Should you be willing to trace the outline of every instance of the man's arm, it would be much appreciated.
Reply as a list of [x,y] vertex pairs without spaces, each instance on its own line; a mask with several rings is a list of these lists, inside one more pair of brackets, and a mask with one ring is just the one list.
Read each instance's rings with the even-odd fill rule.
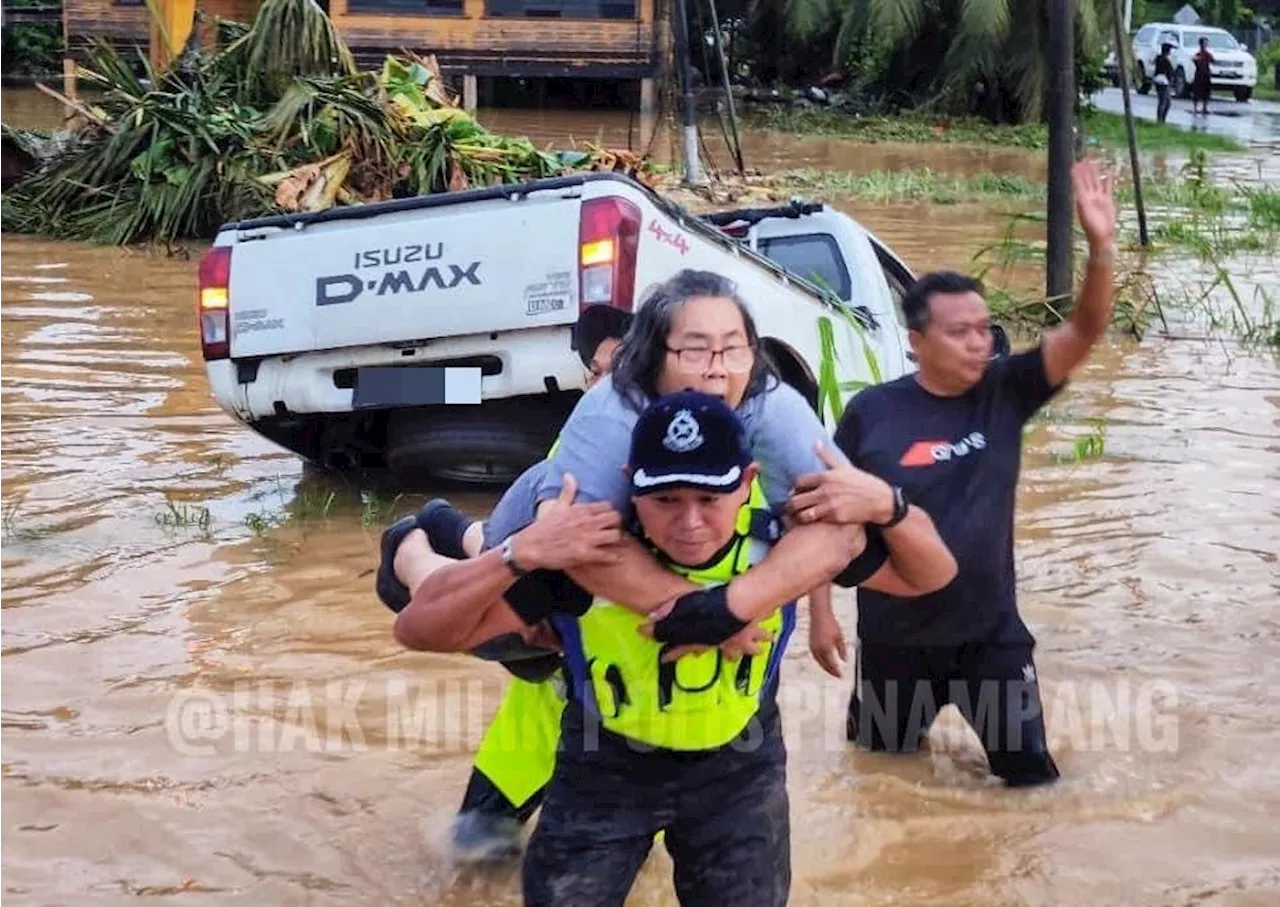
[[727,602],[730,613],[746,624],[763,619],[779,607],[802,596],[820,585],[828,583],[852,560],[862,553],[866,545],[866,536],[861,525],[838,525],[828,522],[817,522],[810,525],[797,526],[786,532],[763,561],[732,581],[727,588]]
[[463,652],[501,634],[521,630],[526,624],[501,597],[517,579],[502,562],[500,551],[493,549],[476,558],[456,562],[431,550],[423,530],[414,530],[403,541],[396,555],[396,575],[412,593],[411,601],[398,615],[394,625],[394,635],[397,642],[408,649],[439,652]]
[[1111,179],[1099,174],[1095,164],[1086,160],[1074,164],[1072,175],[1078,218],[1088,240],[1089,254],[1085,276],[1071,314],[1066,322],[1047,332],[1042,341],[1045,376],[1050,387],[1057,388],[1082,363],[1110,325],[1113,310],[1115,209]]
[[555,611],[582,613],[590,603],[590,595],[573,585],[561,571],[587,563],[612,563],[621,535],[621,520],[606,503],[571,505],[576,486],[571,475],[559,500],[562,507],[509,538],[515,563],[526,575],[519,577],[506,562],[502,550],[493,549],[476,558],[456,561],[434,552],[420,528],[409,533],[394,554],[395,576],[411,591],[411,602],[398,614],[394,637],[408,648],[446,652],[466,651],[495,636],[537,624]]
[[617,563],[609,566],[586,565],[570,569],[566,571],[577,584],[602,598],[641,614],[649,613],[671,599],[701,588],[663,566],[645,546],[631,536],[625,536],[616,549]]
[[915,597],[935,591],[950,583],[959,570],[954,556],[939,535],[930,517],[918,507],[908,504],[905,516],[894,526],[883,529],[876,525],[889,522],[895,511],[895,495],[890,485],[880,478],[837,460],[823,447],[818,451],[830,468],[826,471],[801,477],[786,510],[802,523],[826,521],[845,526],[866,525],[867,543],[856,562],[848,564],[834,581],[845,588],[860,585],[890,594]]
[[958,565],[953,554],[941,538],[932,520],[925,511],[914,505],[909,505],[907,514],[901,522],[887,530],[868,525],[868,544],[873,533],[879,533],[888,548],[888,563],[861,585],[874,590],[897,596],[910,597],[922,596],[941,589],[950,583],[958,573]]
[[[746,624],[765,618],[779,607],[830,581],[866,545],[861,526],[838,526],[819,522],[814,525],[797,527],[785,533],[763,560],[728,584],[728,594],[731,612]],[[675,598],[702,588],[664,568],[637,540],[626,538],[616,547],[618,563],[605,566],[592,565],[570,568],[566,571],[575,582],[602,597],[639,613],[652,613]]]
[[828,582],[862,551],[867,541],[861,525],[843,526],[821,522],[793,528],[786,532],[764,560],[727,584],[685,593],[649,612],[650,620],[639,631],[662,642],[677,644],[719,645],[768,615],[779,607]]
[[942,541],[928,514],[913,505],[902,522],[888,530],[867,526],[867,545],[865,551],[835,578],[834,582],[845,588],[857,586],[901,598],[917,598],[942,589],[954,579],[958,572],[958,565],[950,551]]

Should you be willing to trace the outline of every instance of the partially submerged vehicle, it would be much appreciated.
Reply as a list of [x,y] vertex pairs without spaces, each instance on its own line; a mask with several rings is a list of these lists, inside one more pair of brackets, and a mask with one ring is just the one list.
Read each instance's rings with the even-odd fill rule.
[[651,287],[683,268],[711,269],[732,279],[755,314],[765,350],[781,372],[833,426],[849,397],[863,386],[900,376],[913,368],[898,302],[914,276],[903,262],[852,218],[818,203],[694,215],[627,175],[588,173],[299,214],[273,216],[224,225],[199,266],[199,321],[203,354],[212,393],[224,411],[263,436],[318,466],[343,470],[373,469],[484,484],[504,484],[544,455],[584,388],[586,376],[572,345],[572,326],[588,306],[634,311]]

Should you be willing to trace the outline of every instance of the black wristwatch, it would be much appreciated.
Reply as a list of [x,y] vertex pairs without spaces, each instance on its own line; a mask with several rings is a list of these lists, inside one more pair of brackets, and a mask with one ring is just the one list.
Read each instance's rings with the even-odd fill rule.
[[902,488],[896,485],[891,487],[894,502],[892,514],[888,521],[881,523],[872,523],[879,528],[886,529],[894,527],[906,517],[909,507],[909,503]]

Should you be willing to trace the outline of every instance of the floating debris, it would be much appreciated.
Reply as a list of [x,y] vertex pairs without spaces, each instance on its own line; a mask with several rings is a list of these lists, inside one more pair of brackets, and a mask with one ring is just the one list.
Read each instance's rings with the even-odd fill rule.
[[360,72],[326,14],[313,0],[264,0],[252,25],[220,23],[226,43],[209,52],[190,41],[169,69],[157,73],[140,54],[137,68],[106,42],[94,44],[79,79],[102,92],[92,106],[63,99],[77,114],[71,127],[51,136],[5,129],[8,186],[3,201],[3,230],[73,240],[115,244],[212,238],[223,223],[269,214],[308,211],[541,178],[581,170],[614,170],[647,181],[652,177],[646,161],[625,151],[546,152],[527,140],[491,133],[459,106],[457,96],[445,86],[435,59],[404,51],[387,57],[380,71]]

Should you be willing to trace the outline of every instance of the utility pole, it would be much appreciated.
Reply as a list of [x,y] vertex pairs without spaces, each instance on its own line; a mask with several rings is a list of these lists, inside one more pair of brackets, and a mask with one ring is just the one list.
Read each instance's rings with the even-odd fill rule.
[[[1131,106],[1128,59],[1129,51],[1125,45],[1125,37],[1120,19],[1119,0],[1113,0],[1113,14],[1117,61],[1124,106],[1132,176],[1134,185],[1135,203],[1138,216],[1140,240],[1143,247],[1148,247],[1150,243],[1142,191],[1141,177],[1134,122]],[[1127,7],[1132,0],[1126,0]]]
[[1074,73],[1074,0],[1048,0],[1049,79],[1048,104],[1048,144],[1046,295],[1052,298],[1066,298],[1071,294],[1073,285],[1073,209],[1071,171],[1074,161],[1073,124],[1076,91]]
[[721,71],[732,138],[732,151],[740,175],[745,175],[745,169],[730,75],[725,52],[723,34],[719,21],[716,6],[716,0],[707,0],[710,11],[716,46]]
[[702,172],[698,151],[696,110],[692,86],[691,67],[689,57],[689,42],[687,12],[685,0],[674,0],[675,52],[682,88],[683,146],[684,182],[688,185],[703,185],[708,181]]

